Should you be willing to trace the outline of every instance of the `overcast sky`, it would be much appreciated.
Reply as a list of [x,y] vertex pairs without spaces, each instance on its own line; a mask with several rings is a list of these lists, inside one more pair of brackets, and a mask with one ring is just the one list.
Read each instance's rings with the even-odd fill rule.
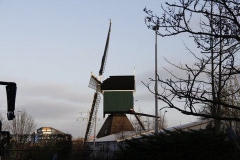
[[[112,19],[112,29],[107,60],[103,80],[113,75],[133,75],[135,69],[136,81],[136,91],[134,95],[136,102],[135,109],[148,114],[154,114],[154,97],[141,82],[149,83],[149,78],[154,78],[155,69],[154,58],[155,54],[154,47],[155,33],[146,27],[144,20],[146,15],[143,11],[144,7],[154,10],[157,14],[161,14],[161,0],[154,0],[148,1],[140,0],[126,1],[128,0],[116,1],[107,0],[97,1],[69,0],[0,0],[0,81],[17,82],[16,113],[24,108],[32,116],[34,117],[37,124],[37,128],[44,127],[52,127],[64,132],[71,134],[75,137],[84,136],[87,122],[80,117],[87,117],[86,113],[82,114],[79,112],[84,112],[90,109],[94,92],[95,91],[88,87],[91,72],[98,74],[105,45],[109,24],[109,19]],[[162,67],[166,67],[171,70],[170,66],[164,61],[164,57],[175,63],[187,63],[191,62],[190,54],[184,46],[183,42],[191,46],[193,44],[187,36],[177,36],[173,37],[165,38],[158,37],[158,73],[163,79],[168,76],[164,73]],[[195,118],[183,115],[172,110],[168,110],[166,117],[169,127],[194,121]],[[1,114],[6,115],[6,99],[5,86],[0,89],[0,98]],[[101,102],[98,117],[102,119],[97,124],[99,130],[104,121],[102,113],[103,107]],[[159,102],[159,108],[163,107],[163,103]]]

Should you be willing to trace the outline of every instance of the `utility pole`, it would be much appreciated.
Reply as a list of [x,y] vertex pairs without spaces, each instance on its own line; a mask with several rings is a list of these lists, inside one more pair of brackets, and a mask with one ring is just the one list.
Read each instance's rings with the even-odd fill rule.
[[[82,119],[84,121],[84,120],[88,120],[89,117],[90,110],[86,111],[79,112],[82,115],[83,113],[87,113],[87,116],[79,117],[79,118],[77,118],[77,122],[79,119]],[[80,130],[80,137],[81,137],[81,130]],[[80,128],[81,129],[81,128]]]
[[[100,118],[97,118],[97,112],[95,112],[95,117],[92,118],[92,121],[94,121],[94,148],[95,146],[96,132],[96,127],[97,119],[100,120]],[[78,119],[84,119],[82,120],[86,119],[89,120],[89,117],[90,111],[85,111],[87,112],[79,112],[82,114],[83,113],[87,113],[88,114],[87,117],[80,117],[76,120],[78,121]]]

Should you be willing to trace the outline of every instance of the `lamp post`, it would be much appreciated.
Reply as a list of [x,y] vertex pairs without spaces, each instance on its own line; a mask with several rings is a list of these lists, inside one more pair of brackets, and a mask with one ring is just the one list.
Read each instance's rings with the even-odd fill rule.
[[158,92],[158,88],[157,75],[158,77],[157,68],[157,32],[159,28],[159,27],[157,24],[155,27],[154,25],[152,29],[155,31],[155,133],[159,132],[158,131],[158,102],[157,98]]

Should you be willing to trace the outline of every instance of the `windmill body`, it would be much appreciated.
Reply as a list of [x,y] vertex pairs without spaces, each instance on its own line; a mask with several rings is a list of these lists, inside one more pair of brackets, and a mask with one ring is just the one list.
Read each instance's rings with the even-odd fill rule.
[[126,115],[131,110],[133,110],[134,104],[135,81],[135,76],[109,76],[111,77],[105,80],[104,80],[101,86],[101,88],[103,96],[103,114],[110,114],[105,121],[98,134],[97,133],[97,138],[100,138],[109,135],[114,134],[125,131],[134,131],[134,129],[131,123]]
[[104,80],[101,86],[101,88],[103,96],[103,114],[111,114],[122,113],[126,113],[134,107],[134,100],[135,84],[135,80],[134,76],[109,76],[111,77],[105,80]]

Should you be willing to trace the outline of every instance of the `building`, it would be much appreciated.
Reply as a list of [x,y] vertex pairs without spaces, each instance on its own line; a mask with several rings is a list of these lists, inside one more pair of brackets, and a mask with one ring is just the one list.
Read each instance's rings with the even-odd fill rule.
[[[141,135],[150,135],[154,133],[154,129],[150,131],[141,133],[142,134],[136,134],[136,132],[130,132],[132,131],[117,133],[119,134],[113,134],[103,137],[93,140],[92,140],[88,142],[89,148],[90,146],[92,150],[106,151],[107,149],[109,152],[113,152],[117,150],[118,150],[118,144],[125,141],[125,140],[129,140],[133,138],[141,138]],[[173,127],[170,127],[164,130],[174,131],[175,130],[181,130],[185,131],[190,130],[194,130],[205,129],[207,126],[211,121],[212,120],[203,120],[199,121],[189,123]],[[162,129],[158,131],[161,132],[165,132]]]
[[56,129],[51,127],[42,127],[38,129],[37,129],[36,133],[35,131],[33,138],[34,136],[34,141],[37,142],[37,141],[50,139],[52,136],[52,138],[60,135],[68,135]]
[[37,133],[38,135],[42,135],[57,134],[65,134],[65,133],[58,130],[54,128],[50,127],[42,127],[38,129],[37,128]]

